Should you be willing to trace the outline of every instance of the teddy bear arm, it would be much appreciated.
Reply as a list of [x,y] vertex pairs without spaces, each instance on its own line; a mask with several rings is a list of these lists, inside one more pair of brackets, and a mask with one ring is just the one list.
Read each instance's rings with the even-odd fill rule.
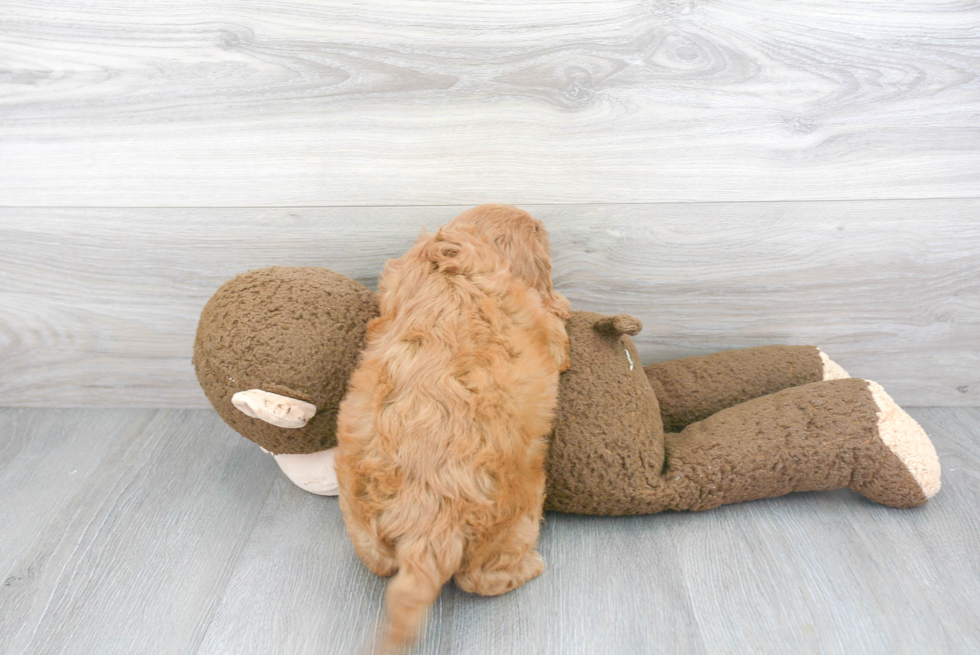
[[704,419],[726,408],[788,388],[823,380],[848,377],[846,372],[819,350],[811,346],[781,346],[777,345],[726,351],[704,356],[691,357],[651,364],[644,369],[658,398],[665,431],[675,432],[694,422]]

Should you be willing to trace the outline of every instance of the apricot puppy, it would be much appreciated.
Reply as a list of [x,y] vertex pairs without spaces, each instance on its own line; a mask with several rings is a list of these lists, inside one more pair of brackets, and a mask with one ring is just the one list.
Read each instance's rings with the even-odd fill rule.
[[380,316],[369,323],[366,349],[339,412],[337,470],[342,509],[348,532],[361,559],[377,575],[395,575],[385,590],[389,616],[384,646],[395,650],[413,637],[426,611],[451,576],[463,590],[486,595],[502,594],[541,574],[546,566],[535,549],[546,485],[543,462],[557,398],[559,372],[568,367],[568,342],[563,321],[570,315],[567,300],[553,289],[546,233],[539,221],[512,206],[488,205],[465,212],[434,234],[424,233],[405,256],[388,262],[380,281]]

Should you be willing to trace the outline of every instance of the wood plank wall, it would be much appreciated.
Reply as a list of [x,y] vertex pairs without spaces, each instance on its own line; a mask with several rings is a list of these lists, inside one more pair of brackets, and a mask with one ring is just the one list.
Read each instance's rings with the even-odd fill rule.
[[977,405],[980,392],[980,4],[963,1],[878,2],[730,0],[430,2],[295,0],[266,4],[229,0],[150,0],[133,5],[106,0],[20,1],[6,5],[0,27],[0,406],[206,406],[188,363],[196,317],[214,288],[235,273],[270,264],[327,266],[371,285],[384,260],[406,250],[423,223],[433,228],[470,205],[491,201],[518,203],[545,221],[552,234],[556,281],[578,309],[634,313],[646,325],[637,342],[646,361],[768,343],[815,343],[855,375],[877,379],[905,405]]

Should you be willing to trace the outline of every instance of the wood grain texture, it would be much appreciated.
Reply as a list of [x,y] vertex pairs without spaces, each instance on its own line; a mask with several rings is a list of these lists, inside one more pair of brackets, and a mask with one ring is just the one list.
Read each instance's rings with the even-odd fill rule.
[[490,600],[456,591],[456,618],[452,627],[453,653],[472,655],[483,653],[639,653],[650,652],[702,654],[715,652],[706,647],[680,564],[676,531],[683,528],[685,519],[701,520],[695,515],[665,514],[620,521],[615,519],[548,513],[538,547],[548,567],[543,575],[514,592]]
[[980,53],[980,7],[971,0],[839,2],[636,0],[589,3],[562,0],[429,2],[294,0],[266,4],[229,0],[149,0],[134,7],[111,0],[66,0],[55,5],[35,0],[5,4],[0,65],[0,202],[8,206],[247,206],[428,204],[628,202],[975,197],[980,170]]
[[[36,543],[43,530],[59,516],[91,482],[90,478],[113,452],[113,448],[143,431],[154,411],[87,413],[64,411],[39,412],[24,410],[0,411],[0,497],[2,501],[2,528],[0,532],[0,563],[7,567],[23,558]],[[0,568],[0,577],[6,586],[19,586],[22,580],[7,568]],[[12,627],[8,623],[0,631],[4,635]],[[112,435],[111,439],[92,436],[101,434]]]
[[[142,652],[216,655],[228,653],[305,655],[355,652],[369,640],[381,621],[384,581],[370,574],[352,552],[336,499],[311,496],[288,483],[266,454],[233,433],[210,410],[7,410],[0,410],[0,453],[13,455],[0,464],[0,491],[3,495],[0,565],[6,580],[0,590],[0,654],[67,652],[77,655],[108,655]],[[932,436],[943,465],[943,490],[921,509],[901,510],[875,505],[849,491],[801,494],[722,507],[707,512],[612,518],[548,514],[538,545],[549,567],[543,576],[502,597],[482,598],[445,586],[415,653],[465,655],[535,653],[564,655],[627,654],[642,652],[734,654],[974,653],[980,650],[980,553],[975,546],[980,538],[980,408],[919,408],[911,412]],[[56,474],[77,465],[76,475]]]
[[[30,543],[4,554],[0,567],[7,572],[0,593],[0,653],[194,653],[251,530],[278,467],[268,458],[256,457],[252,445],[229,431],[213,413],[180,412],[50,410],[40,414],[2,412],[5,425],[11,415],[15,424],[8,443],[22,442],[34,458],[16,457],[6,466],[2,484],[5,517],[9,498],[18,513],[35,518],[29,525],[22,517],[14,523],[15,539]],[[81,445],[105,454],[96,466],[78,461],[93,458],[77,451]],[[38,493],[29,496],[11,477],[26,477]],[[71,442],[69,449],[56,443],[60,437]],[[48,497],[63,495],[50,507]]]
[[[381,625],[385,580],[370,573],[357,557],[348,539],[337,499],[315,496],[301,491],[280,474],[275,476],[275,482],[233,576],[202,641],[199,653],[222,653],[291,655],[301,653],[356,653],[377,638]],[[433,607],[419,653],[446,653],[443,637],[448,632],[446,620],[451,620],[454,590],[450,585]]]
[[[546,223],[551,235],[556,284],[578,309],[635,314],[646,326],[636,340],[644,362],[772,343],[820,345],[853,375],[877,380],[903,405],[980,405],[980,205],[980,199],[787,203],[688,203],[647,205],[525,206]],[[245,270],[274,264],[325,266],[372,286],[386,259],[407,251],[423,225],[435,229],[465,207],[404,208],[228,209],[0,209],[0,406],[206,407],[189,362],[200,308],[222,282]]]

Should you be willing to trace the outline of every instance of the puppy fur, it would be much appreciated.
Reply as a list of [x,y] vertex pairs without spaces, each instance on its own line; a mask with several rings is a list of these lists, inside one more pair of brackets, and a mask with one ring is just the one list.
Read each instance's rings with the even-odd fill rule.
[[340,409],[338,424],[339,452],[336,461],[342,512],[356,552],[372,572],[382,576],[396,574],[387,587],[388,623],[383,646],[394,651],[413,638],[427,610],[451,576],[466,591],[487,595],[502,594],[541,574],[546,565],[535,548],[541,519],[545,485],[544,462],[557,396],[559,372],[568,368],[568,342],[563,323],[569,315],[568,301],[553,289],[547,237],[541,223],[515,207],[487,204],[465,212],[434,234],[424,233],[405,256],[388,262],[379,284],[380,316],[369,324],[367,346]]

